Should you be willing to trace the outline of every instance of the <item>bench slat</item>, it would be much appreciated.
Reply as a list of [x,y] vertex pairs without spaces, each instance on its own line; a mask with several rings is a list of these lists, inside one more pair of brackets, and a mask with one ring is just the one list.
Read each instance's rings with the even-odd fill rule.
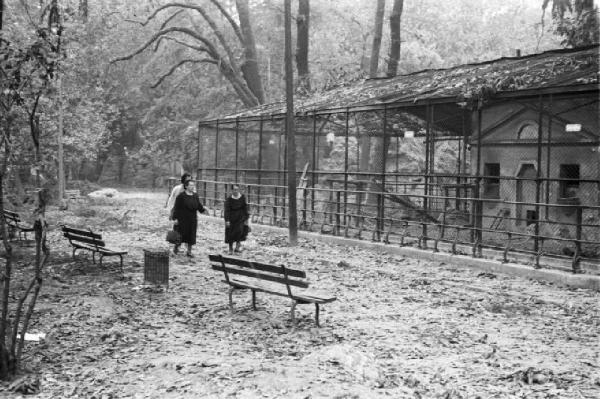
[[[209,259],[214,262],[221,262],[221,258],[224,263],[240,267],[243,267],[255,270],[267,272],[271,273],[284,274],[282,267],[247,260],[219,255],[209,255]],[[286,268],[286,274],[290,277],[306,278],[306,274],[304,271]]]
[[305,302],[314,303],[327,303],[335,301],[337,298],[334,296],[325,296],[327,297],[321,296],[311,295],[300,293],[298,294],[294,293],[293,295],[293,299],[297,299]]
[[[276,295],[288,297],[290,296],[287,292],[274,290],[267,287],[240,280],[234,279],[230,279],[230,283],[237,288],[242,289],[249,289],[254,290],[258,292],[263,292]],[[332,302],[338,299],[334,296],[330,296],[316,295],[315,293],[307,292],[294,292],[291,299],[299,300],[300,302],[315,303],[319,303],[319,304]],[[224,279],[223,282],[228,283]]]
[[16,223],[15,224],[20,222],[20,218],[18,214],[14,212],[6,210],[4,210],[4,215],[5,219],[14,223]]
[[302,288],[308,288],[309,284],[303,281],[288,279],[286,281],[285,277],[278,277],[266,274],[256,272],[249,270],[239,269],[227,267],[224,267],[220,265],[214,265],[213,263],[212,268],[214,270],[221,271],[221,272],[225,271],[229,274],[235,274],[273,282],[277,283],[286,284]]
[[106,256],[117,255],[123,255],[128,253],[127,251],[119,250],[114,250],[103,247],[102,248],[98,248],[98,252],[99,252]]
[[29,232],[34,230],[34,227],[31,225],[25,225],[21,223],[19,223],[14,227],[16,227],[25,232]]
[[67,239],[74,241],[81,242],[95,246],[102,247],[106,246],[105,245],[104,241],[94,238],[71,234],[72,233],[65,232],[64,235]]
[[65,226],[61,229],[66,233],[72,233],[81,236],[85,236],[94,238],[102,240],[102,236],[100,234],[96,233],[86,230],[76,229]]

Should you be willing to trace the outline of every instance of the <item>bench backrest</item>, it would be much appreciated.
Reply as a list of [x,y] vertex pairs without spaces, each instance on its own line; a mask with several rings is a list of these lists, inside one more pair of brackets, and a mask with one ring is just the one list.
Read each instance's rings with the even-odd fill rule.
[[71,243],[74,241],[83,243],[91,245],[97,247],[105,247],[105,244],[100,234],[92,232],[91,230],[84,230],[72,228],[65,226],[62,227],[63,234]]
[[213,270],[221,271],[224,273],[226,281],[229,282],[229,275],[233,274],[286,285],[288,293],[292,297],[291,286],[302,288],[308,288],[309,284],[305,281],[306,275],[304,271],[288,268],[282,265],[278,266],[237,258],[220,255],[209,255],[209,260],[213,262],[211,266]]
[[20,218],[18,214],[18,213],[12,211],[6,210],[4,210],[4,216],[8,223],[12,223],[11,222],[16,224],[20,222]]

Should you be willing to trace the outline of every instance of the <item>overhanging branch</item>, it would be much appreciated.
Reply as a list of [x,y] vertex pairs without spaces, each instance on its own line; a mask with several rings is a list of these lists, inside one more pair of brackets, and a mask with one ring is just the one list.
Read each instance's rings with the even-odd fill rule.
[[211,0],[211,1],[219,10],[222,14],[228,21],[232,27],[236,35],[241,43],[244,43],[243,37],[239,26],[231,16],[219,2],[218,0]]
[[178,27],[171,27],[160,31],[155,34],[145,43],[140,47],[131,53],[124,56],[118,57],[110,61],[110,64],[116,63],[116,62],[128,60],[141,53],[147,48],[151,45],[162,36],[172,32],[180,32],[192,37],[197,40],[203,43],[206,47],[210,56],[216,59],[220,58],[216,49],[212,42],[194,31],[188,28]]
[[217,60],[206,58],[196,60],[194,59],[187,59],[183,60],[176,64],[167,72],[161,76],[159,78],[150,88],[155,88],[159,86],[165,79],[171,75],[180,67],[186,64],[191,63],[195,64],[200,63],[204,63],[217,64]]
[[203,46],[199,46],[188,43],[173,37],[167,36],[161,36],[156,42],[156,44],[154,48],[155,53],[158,49],[163,40],[169,40],[202,53],[206,53],[210,54],[210,53],[209,49]]

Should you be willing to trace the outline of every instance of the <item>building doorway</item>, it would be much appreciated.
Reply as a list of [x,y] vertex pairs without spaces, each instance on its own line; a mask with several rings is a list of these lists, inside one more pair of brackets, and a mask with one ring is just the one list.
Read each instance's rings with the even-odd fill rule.
[[538,216],[535,210],[536,194],[536,184],[535,180],[537,176],[537,171],[535,165],[531,163],[525,163],[521,165],[517,175],[518,180],[516,182],[516,201],[520,203],[516,207],[516,225],[528,225],[535,222]]

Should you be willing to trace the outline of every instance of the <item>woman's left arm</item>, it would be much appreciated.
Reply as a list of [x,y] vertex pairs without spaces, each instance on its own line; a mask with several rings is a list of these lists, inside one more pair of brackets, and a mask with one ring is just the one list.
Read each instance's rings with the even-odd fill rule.
[[198,195],[197,194],[195,195],[198,203],[198,212],[203,213],[205,213],[206,210],[200,200]]

